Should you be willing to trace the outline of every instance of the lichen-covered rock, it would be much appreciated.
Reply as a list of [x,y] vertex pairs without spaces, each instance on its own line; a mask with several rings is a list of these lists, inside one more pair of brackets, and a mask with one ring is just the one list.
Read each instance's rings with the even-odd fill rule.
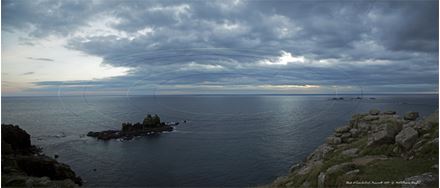
[[371,109],[369,112],[370,115],[379,115],[380,111],[381,110],[375,109]]
[[412,128],[411,127],[407,127],[398,133],[395,138],[396,143],[397,143],[401,146],[406,149],[410,149],[417,140],[418,136],[418,132]]
[[339,137],[331,136],[327,138],[326,141],[327,144],[336,145],[342,143],[342,139]]
[[404,119],[405,120],[413,121],[417,119],[419,117],[419,113],[417,112],[409,112],[405,114]]

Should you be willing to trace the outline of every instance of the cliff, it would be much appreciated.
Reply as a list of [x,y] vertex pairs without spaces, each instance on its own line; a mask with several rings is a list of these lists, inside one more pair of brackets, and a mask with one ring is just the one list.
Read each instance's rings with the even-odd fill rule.
[[417,112],[409,112],[402,118],[392,111],[382,112],[371,109],[369,113],[353,115],[351,120],[344,126],[336,129],[333,135],[329,136],[324,143],[315,150],[303,161],[292,166],[288,175],[277,179],[267,187],[363,187],[367,186],[384,187],[438,187],[438,111],[422,120]]
[[1,183],[2,187],[77,187],[81,185],[82,181],[68,165],[58,162],[54,159],[42,154],[39,148],[31,144],[30,135],[25,131],[17,126],[11,125],[6,125],[2,124],[1,127],[2,134],[1,149],[2,154],[1,159],[2,164],[1,169]]

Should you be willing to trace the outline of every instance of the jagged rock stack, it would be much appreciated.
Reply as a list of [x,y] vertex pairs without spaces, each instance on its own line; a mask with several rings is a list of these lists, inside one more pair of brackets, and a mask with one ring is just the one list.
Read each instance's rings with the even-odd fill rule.
[[[289,176],[281,177],[269,186],[280,187],[345,187],[349,185],[363,185],[388,181],[404,186],[412,185],[437,186],[438,174],[438,111],[426,118],[420,120],[418,112],[407,112],[402,119],[395,111],[382,112],[376,108],[367,113],[353,115],[347,125],[337,128],[333,134],[327,138],[326,142],[313,151],[305,160],[291,167]],[[409,183],[404,180],[410,180],[414,184]],[[413,180],[418,178],[418,182]]]

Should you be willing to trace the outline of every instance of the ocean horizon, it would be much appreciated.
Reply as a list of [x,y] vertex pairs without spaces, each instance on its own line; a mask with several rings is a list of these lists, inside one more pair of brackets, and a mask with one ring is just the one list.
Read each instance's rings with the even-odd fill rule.
[[[371,109],[390,110],[397,111],[400,116],[409,111],[418,111],[423,118],[438,109],[438,94],[422,95],[363,95],[363,99],[357,99],[351,95],[340,95],[345,100],[334,100],[332,95],[222,95],[160,96],[80,96],[58,97],[2,97],[2,124],[16,124],[31,134],[32,143],[43,148],[44,153],[50,156],[57,155],[59,161],[70,165],[75,172],[84,180],[86,186],[255,186],[268,184],[278,177],[287,174],[290,166],[302,160],[319,145],[323,143],[328,135],[336,128],[347,124],[353,114],[367,112]],[[85,136],[90,131],[100,131],[110,129],[119,129],[122,122],[141,122],[145,114],[158,114],[164,122],[180,122],[172,132],[136,138],[128,141],[120,140],[101,141]]]

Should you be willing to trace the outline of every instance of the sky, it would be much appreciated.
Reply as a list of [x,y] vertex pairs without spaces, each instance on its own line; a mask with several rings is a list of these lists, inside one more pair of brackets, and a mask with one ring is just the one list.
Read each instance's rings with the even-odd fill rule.
[[422,0],[389,0],[361,1],[353,0],[331,1],[243,0],[209,1],[195,0],[189,1],[119,0],[69,0],[65,1],[51,0],[1,0],[1,75],[3,96],[66,95],[131,95],[214,94],[292,94],[375,93],[438,93],[438,27],[438,1]]

